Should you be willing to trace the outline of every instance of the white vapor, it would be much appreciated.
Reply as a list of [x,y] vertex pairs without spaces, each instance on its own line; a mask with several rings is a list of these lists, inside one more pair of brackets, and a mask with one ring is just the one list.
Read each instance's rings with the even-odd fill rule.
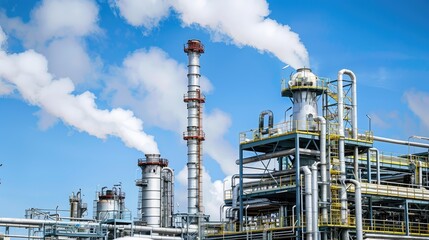
[[[8,54],[2,48],[0,51],[0,79],[13,85],[25,101],[32,105],[38,106],[45,112],[60,119],[65,123],[74,127],[79,131],[84,131],[91,135],[105,140],[109,135],[119,137],[128,147],[132,147],[145,153],[158,153],[159,151],[153,137],[143,132],[143,125],[142,121],[134,116],[133,112],[119,108],[108,110],[98,109],[95,102],[95,95],[88,91],[77,95],[73,94],[75,87],[72,81],[68,78],[55,79],[48,71],[48,62],[44,56],[31,50],[16,54]],[[5,40],[4,34],[0,26],[0,45],[4,45]]]
[[9,18],[4,12],[0,11],[0,24],[8,34],[14,34],[17,38],[21,40],[25,48],[29,49],[33,49],[43,54],[48,60],[50,72],[57,77],[70,77],[76,85],[95,78],[94,74],[98,65],[90,56],[86,47],[85,38],[94,34],[99,34],[102,32],[97,24],[98,20],[98,6],[94,0],[44,0],[31,11],[29,22],[25,23],[19,18]]
[[[185,66],[170,58],[165,52],[158,48],[152,48],[148,50],[138,50],[131,54],[123,62],[123,66],[117,69],[116,76],[110,81],[106,93],[112,96],[114,106],[125,106],[131,108],[149,124],[168,130],[176,132],[181,136],[182,132],[186,130],[187,120],[187,114],[186,105],[183,101],[183,97],[187,90],[187,70]],[[210,112],[204,111],[204,118],[203,129],[206,133],[206,140],[203,148],[205,153],[215,160],[220,166],[223,172],[228,175],[232,174],[237,170],[234,161],[236,158],[236,152],[229,142],[225,140],[224,136],[231,123],[229,116],[220,110],[215,110]],[[202,90],[206,93],[212,89],[212,85],[208,79],[202,77],[201,82]]]
[[288,25],[283,25],[272,19],[268,18],[270,12],[268,4],[265,0],[175,0],[152,1],[148,0],[144,1],[136,0],[116,0],[114,5],[119,9],[121,15],[125,18],[127,22],[134,26],[143,26],[149,29],[159,24],[159,21],[168,16],[171,7],[179,14],[179,18],[185,26],[197,25],[210,31],[217,40],[229,41],[238,46],[250,46],[262,52],[270,52],[283,62],[288,64],[294,68],[306,67],[310,67],[308,53],[305,47],[301,41],[298,34],[292,31]]

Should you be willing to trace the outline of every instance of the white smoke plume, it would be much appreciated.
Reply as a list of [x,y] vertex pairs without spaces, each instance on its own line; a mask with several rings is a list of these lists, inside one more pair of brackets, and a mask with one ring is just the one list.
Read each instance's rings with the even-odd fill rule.
[[[108,82],[107,94],[111,95],[115,106],[126,106],[131,108],[149,124],[154,125],[163,129],[174,131],[181,135],[186,130],[187,120],[187,112],[183,97],[187,90],[187,68],[168,56],[165,52],[158,48],[151,48],[148,50],[137,50],[126,58],[123,62],[123,66],[115,70],[119,76],[115,77]],[[237,158],[236,151],[224,137],[231,124],[230,116],[220,110],[216,109],[210,112],[204,111],[204,119],[203,128],[206,133],[206,140],[203,148],[206,153],[218,163],[225,174],[230,175],[236,172],[236,167],[233,161]],[[213,88],[210,82],[207,78],[201,77],[201,85],[203,92],[207,93]]]
[[158,25],[160,20],[168,16],[170,7],[178,13],[180,19],[185,26],[191,26],[195,25],[209,30],[217,40],[222,40],[233,43],[238,46],[250,46],[262,52],[269,52],[273,54],[283,62],[290,65],[295,68],[306,67],[310,66],[308,54],[297,33],[291,31],[291,28],[287,25],[283,25],[272,19],[268,18],[270,12],[268,4],[265,0],[200,0],[197,2],[194,0],[165,0],[161,1],[119,0],[115,0],[113,5],[119,9],[121,15],[125,18],[127,22],[134,26],[143,26],[149,29]]
[[[153,136],[148,135],[143,132],[143,125],[142,121],[134,116],[133,112],[119,108],[108,110],[98,109],[94,99],[96,98],[93,93],[87,91],[81,94],[74,94],[75,87],[72,81],[68,78],[54,79],[52,75],[48,72],[48,63],[45,57],[32,50],[16,54],[8,54],[2,48],[0,51],[0,78],[3,81],[13,85],[16,90],[21,94],[22,98],[30,104],[37,106],[47,113],[60,119],[65,123],[74,127],[79,131],[84,131],[91,135],[104,139],[110,135],[118,137],[128,146],[146,153],[159,153],[158,148]],[[3,31],[0,26],[0,45],[3,46],[6,39]]]

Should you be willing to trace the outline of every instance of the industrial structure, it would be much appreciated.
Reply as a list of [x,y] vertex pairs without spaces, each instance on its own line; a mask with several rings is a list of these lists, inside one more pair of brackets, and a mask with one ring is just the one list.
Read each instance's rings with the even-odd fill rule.
[[[0,225],[5,229],[0,238],[56,239],[73,238],[111,239],[130,236],[148,239],[299,239],[303,240],[394,239],[429,239],[429,202],[428,151],[417,153],[387,154],[374,147],[375,141],[429,149],[429,144],[411,141],[411,138],[424,138],[415,136],[404,141],[375,136],[371,130],[362,131],[358,126],[357,78],[352,71],[345,69],[339,71],[336,80],[319,77],[308,68],[297,69],[288,79],[282,79],[281,96],[289,99],[293,105],[286,110],[284,120],[274,125],[274,113],[269,110],[261,111],[257,128],[240,134],[239,157],[235,162],[239,167],[239,173],[231,176],[231,188],[225,190],[220,221],[212,222],[204,212],[202,178],[202,144],[205,138],[202,126],[202,110],[205,99],[200,90],[200,70],[199,57],[204,51],[204,47],[199,40],[189,40],[184,50],[188,56],[188,91],[184,98],[188,111],[188,126],[183,135],[188,147],[188,211],[184,213],[174,213],[174,172],[168,165],[168,161],[157,154],[146,154],[144,159],[137,160],[143,175],[135,182],[139,189],[139,200],[136,219],[132,219],[130,211],[125,207],[125,195],[119,184],[110,189],[104,187],[97,193],[92,219],[83,218],[88,206],[82,202],[80,191],[70,197],[70,218],[35,209],[27,210],[26,219],[0,218]],[[28,235],[10,234],[10,228],[24,228],[28,230]],[[286,113],[292,109],[289,121]]]

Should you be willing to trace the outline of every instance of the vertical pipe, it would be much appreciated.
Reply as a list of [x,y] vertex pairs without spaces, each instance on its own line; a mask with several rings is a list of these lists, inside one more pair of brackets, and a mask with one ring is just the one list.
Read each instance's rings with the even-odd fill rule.
[[312,184],[311,182],[312,188],[312,222],[313,228],[312,226],[313,232],[313,240],[318,240],[318,215],[319,211],[318,204],[318,192],[317,165],[320,164],[316,162],[311,166],[312,178]]
[[163,195],[165,199],[164,199],[166,203],[165,210],[166,213],[162,220],[164,223],[164,227],[171,227],[173,222],[174,206],[174,170],[168,167],[163,167],[161,172],[168,172],[167,177],[166,175],[167,181],[167,185],[165,189],[162,190],[165,191]]
[[320,117],[315,118],[315,120],[319,122],[321,126],[320,137],[320,168],[322,187],[321,191],[322,211],[322,222],[327,224],[328,220],[327,202],[328,190],[328,173],[327,169],[326,148],[326,121],[324,117],[318,116]]
[[312,207],[312,174],[308,166],[303,166],[302,168],[301,166],[301,170],[304,174],[305,192],[305,207],[306,227],[306,239],[308,240],[312,240],[313,238],[313,233],[314,229],[313,228]]
[[362,213],[361,190],[361,186],[360,182],[353,179],[348,179],[345,181],[354,184],[355,188],[355,203],[356,223],[356,240],[363,240],[363,236],[362,217]]
[[375,152],[376,156],[376,180],[377,184],[381,184],[380,169],[380,161],[379,150],[376,148],[370,148],[369,151],[371,151]]
[[409,210],[408,201],[406,198],[404,206],[405,224],[406,230],[406,234],[408,237],[410,233],[409,222],[409,212],[408,214]]
[[239,187],[240,185],[239,192],[239,225],[240,231],[243,231],[243,188],[240,186],[243,186],[243,151],[240,146],[239,159],[240,163],[239,164]]
[[189,40],[186,47],[183,49],[188,56],[188,92],[184,99],[187,104],[188,114],[188,123],[187,130],[184,134],[184,138],[187,142],[188,150],[188,161],[187,165],[188,169],[188,213],[191,214],[204,213],[203,204],[202,181],[202,141],[204,141],[204,133],[202,129],[202,106],[205,101],[204,97],[201,95],[200,82],[200,70],[199,59],[201,54],[204,53],[204,47],[199,40]]
[[368,183],[371,183],[372,179],[371,178],[372,171],[371,168],[371,150],[368,150],[367,155],[367,177]]
[[337,89],[338,93],[338,108],[337,110],[339,126],[339,152],[340,172],[341,190],[340,188],[341,216],[341,220],[342,224],[347,224],[347,194],[346,187],[344,183],[346,176],[345,154],[344,151],[344,140],[345,136],[344,131],[344,105],[343,82],[343,77],[342,79],[343,74],[349,70],[343,69],[338,72],[338,84]]
[[[300,214],[301,204],[301,192],[300,173],[299,175],[300,169],[300,156],[299,143],[300,139],[298,134],[296,134],[295,141],[295,169],[296,175],[295,173],[296,191],[296,218],[297,226],[301,226],[301,218]],[[299,229],[296,233],[297,238],[299,238],[300,234],[300,233]]]

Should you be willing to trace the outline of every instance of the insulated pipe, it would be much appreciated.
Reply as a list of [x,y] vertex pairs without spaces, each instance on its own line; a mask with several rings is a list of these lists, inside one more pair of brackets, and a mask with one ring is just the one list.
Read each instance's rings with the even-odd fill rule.
[[[425,148],[429,148],[429,144],[421,143],[417,142],[413,142],[401,140],[387,138],[375,136],[373,136],[373,140],[381,142],[393,143],[394,144],[410,146],[417,147]],[[359,134],[359,136],[363,137],[367,137],[365,135],[361,134]]]
[[363,240],[363,236],[362,217],[362,212],[361,193],[361,186],[360,182],[353,179],[348,179],[344,182],[354,184],[355,186],[355,204],[356,224],[356,240]]
[[396,240],[398,239],[417,240],[425,240],[429,239],[426,237],[408,236],[402,235],[398,235],[376,234],[372,234],[366,233],[365,235],[365,239],[368,240],[381,240],[392,239]]
[[314,119],[321,125],[320,138],[320,168],[322,187],[321,191],[322,211],[322,222],[327,224],[328,220],[327,202],[328,190],[328,180],[327,182],[328,176],[327,166],[326,151],[326,121],[324,117],[320,116],[319,116]]
[[273,127],[273,112],[270,110],[265,110],[260,113],[259,120],[259,132],[262,134],[266,134],[270,130],[264,131],[264,119],[265,115],[268,115],[268,129],[274,128]]
[[[291,155],[295,153],[296,149],[297,148],[292,148],[294,149],[290,149],[261,155],[245,158],[243,160],[243,164],[246,164],[268,159],[279,157],[287,155]],[[320,154],[320,151],[307,149],[302,149],[300,148],[299,150],[300,154],[307,155],[316,155]],[[236,160],[236,164],[239,165],[240,163],[240,159]]]
[[[20,224],[40,227],[57,225],[60,226],[68,226],[75,227],[77,222],[57,221],[50,220],[32,219],[9,218],[0,218],[0,226],[7,224]],[[167,234],[171,234],[178,235],[186,233],[196,233],[197,231],[196,229],[178,228],[165,228],[145,226],[123,225],[122,229],[126,230],[145,231],[149,232]],[[106,227],[111,230],[115,229],[117,226],[110,224],[102,224],[93,222],[85,223],[85,224],[81,223],[82,226],[93,227]]]
[[164,223],[164,227],[171,226],[173,222],[174,204],[174,170],[169,167],[163,167],[161,172],[169,172],[170,174],[167,185],[167,189],[162,189],[167,191],[167,194],[164,193],[165,202],[168,204],[164,207],[166,212],[167,213],[163,216],[167,218],[168,219],[161,219]]
[[312,176],[312,214],[313,234],[313,240],[318,240],[318,236],[319,232],[318,227],[318,217],[319,213],[318,204],[318,187],[317,168],[318,162],[316,162],[311,166]]
[[340,191],[341,213],[341,220],[342,224],[347,224],[347,194],[346,187],[344,183],[346,176],[345,154],[344,151],[344,140],[345,136],[344,131],[344,104],[343,81],[343,74],[349,75],[350,70],[343,69],[338,72],[338,84],[337,89],[338,93],[338,106],[337,110],[338,114],[339,129],[339,151],[340,173],[340,180],[342,185]]
[[300,168],[302,169],[300,170],[304,173],[305,189],[305,206],[306,226],[306,232],[307,236],[306,239],[309,240],[314,240],[312,239],[313,233],[313,228],[312,207],[312,174],[308,166],[304,166]]
[[[380,165],[379,150],[376,148],[370,148],[369,151],[371,151],[375,152],[376,156],[376,183],[379,184],[381,183],[380,170]],[[369,168],[372,166],[368,166]]]

